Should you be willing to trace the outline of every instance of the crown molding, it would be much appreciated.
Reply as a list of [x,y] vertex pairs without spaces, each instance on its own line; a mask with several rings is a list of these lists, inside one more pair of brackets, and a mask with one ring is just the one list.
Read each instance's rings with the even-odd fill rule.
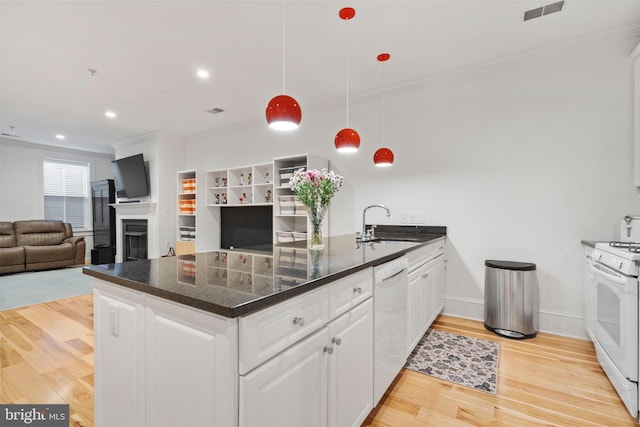
[[0,145],[5,144],[19,145],[20,146],[46,151],[68,153],[83,156],[102,157],[110,159],[114,159],[114,154],[101,151],[95,151],[88,149],[72,147],[63,147],[58,145],[35,142],[21,138],[11,138],[2,136],[4,137],[0,137]]
[[[399,94],[424,88],[434,84],[434,82],[461,79],[473,75],[495,71],[530,58],[577,47],[586,47],[606,41],[620,40],[618,41],[633,40],[640,41],[640,25],[630,25],[579,37],[547,47],[524,50],[518,53],[497,58],[438,73],[423,76],[419,78],[386,87],[383,92],[387,96]],[[350,103],[355,104],[368,102],[381,99],[382,89],[350,95]],[[308,107],[307,110],[317,112],[329,111],[344,105],[344,100],[336,100]],[[630,55],[640,56],[640,44]]]

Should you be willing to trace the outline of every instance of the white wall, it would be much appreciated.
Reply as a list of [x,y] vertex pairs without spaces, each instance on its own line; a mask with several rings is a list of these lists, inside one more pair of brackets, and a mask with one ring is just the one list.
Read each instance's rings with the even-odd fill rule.
[[[84,162],[90,163],[90,181],[113,178],[110,161],[114,159],[111,155],[60,148],[51,146],[7,139],[0,139],[0,221],[10,221],[36,219],[44,218],[43,178],[42,163],[45,158]],[[86,231],[73,229],[75,235],[84,235],[87,242],[87,257],[93,247],[91,223]]]
[[[581,239],[609,240],[615,237],[618,219],[626,213],[640,211],[640,198],[632,183],[632,63],[628,55],[639,40],[619,37],[590,42],[429,80],[408,89],[386,91],[386,145],[393,149],[397,160],[391,169],[376,169],[371,161],[374,152],[381,144],[381,107],[380,98],[350,104],[350,125],[362,135],[362,149],[355,155],[338,155],[332,146],[335,133],[346,125],[344,109],[317,111],[305,107],[304,99],[299,99],[304,111],[301,128],[292,134],[273,133],[262,120],[222,132],[210,132],[190,137],[187,146],[187,168],[216,169],[268,161],[274,157],[308,152],[329,158],[333,169],[345,176],[346,185],[332,203],[352,215],[331,214],[330,235],[349,233],[361,227],[361,209],[371,203],[383,203],[393,211],[389,223],[399,223],[402,213],[424,213],[427,224],[448,226],[447,314],[483,319],[484,260],[501,259],[536,263],[540,287],[540,330],[585,338],[582,323],[583,269]],[[387,222],[383,211],[367,213],[370,222]],[[393,73],[392,62],[386,72]]]

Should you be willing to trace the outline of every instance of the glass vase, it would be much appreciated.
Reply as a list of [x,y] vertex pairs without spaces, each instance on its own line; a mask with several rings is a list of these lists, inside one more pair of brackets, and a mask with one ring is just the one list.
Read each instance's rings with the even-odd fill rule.
[[311,236],[309,240],[309,249],[315,251],[319,251],[323,250],[325,246],[323,242],[322,229],[322,223],[324,219],[326,213],[327,207],[316,207],[312,208],[307,208],[311,225]]

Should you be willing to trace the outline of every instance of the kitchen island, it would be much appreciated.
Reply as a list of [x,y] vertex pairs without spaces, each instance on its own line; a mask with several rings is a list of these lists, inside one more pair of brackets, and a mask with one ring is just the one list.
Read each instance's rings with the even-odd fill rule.
[[86,267],[83,272],[94,277],[96,426],[160,426],[193,425],[226,426],[347,425],[362,422],[373,406],[373,302],[374,298],[373,269],[407,255],[413,264],[444,253],[444,233],[422,235],[417,241],[378,241],[357,244],[352,236],[328,237],[324,251],[311,253],[303,246],[293,244],[262,248],[221,251]]

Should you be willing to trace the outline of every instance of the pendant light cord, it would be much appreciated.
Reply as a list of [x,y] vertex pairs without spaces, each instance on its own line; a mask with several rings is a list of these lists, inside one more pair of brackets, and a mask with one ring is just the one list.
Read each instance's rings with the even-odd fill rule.
[[347,19],[345,25],[346,43],[346,115],[347,129],[349,126],[349,19]]
[[285,0],[282,0],[282,21],[281,25],[282,33],[282,94],[285,94],[285,63],[286,65],[285,59],[286,55],[285,44],[285,7]]
[[383,81],[382,88],[382,145],[385,146],[385,85],[385,61],[383,61],[382,64],[382,83]]

